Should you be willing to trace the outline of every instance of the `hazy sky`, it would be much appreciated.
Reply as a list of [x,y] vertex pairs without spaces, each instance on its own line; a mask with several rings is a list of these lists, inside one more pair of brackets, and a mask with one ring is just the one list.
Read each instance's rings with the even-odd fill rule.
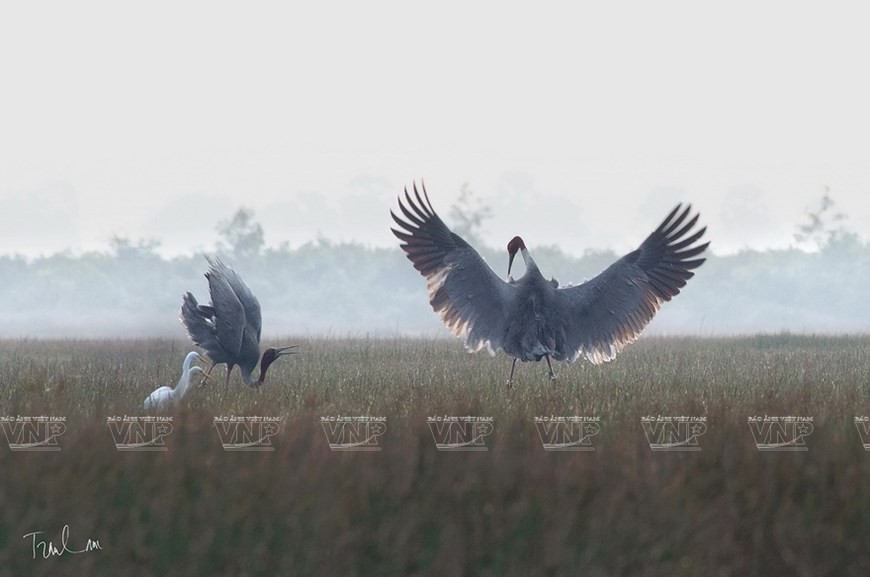
[[78,251],[105,247],[111,235],[160,238],[168,255],[214,244],[216,223],[243,205],[253,208],[272,246],[286,240],[295,246],[319,236],[390,246],[388,211],[403,185],[424,177],[435,207],[445,215],[465,182],[495,210],[484,239],[497,247],[518,233],[531,245],[554,243],[575,254],[587,247],[630,249],[680,200],[691,201],[702,213],[715,252],[790,244],[795,226],[829,186],[851,229],[870,238],[870,105],[868,11],[865,6],[823,2],[596,2],[367,2],[249,3],[6,2],[0,10],[0,252],[44,253],[71,247]]

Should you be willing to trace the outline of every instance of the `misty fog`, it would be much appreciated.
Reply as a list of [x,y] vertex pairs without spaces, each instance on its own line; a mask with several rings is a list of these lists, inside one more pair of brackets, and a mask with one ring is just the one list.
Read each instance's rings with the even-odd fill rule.
[[[268,230],[253,211],[241,208],[208,226],[213,242],[190,255],[167,258],[159,255],[159,239],[112,238],[110,249],[79,254],[65,251],[40,257],[0,256],[0,319],[0,337],[186,337],[178,319],[182,294],[189,290],[202,302],[208,301],[207,266],[201,252],[215,253],[238,270],[262,303],[264,335],[392,336],[397,335],[449,336],[428,304],[424,279],[414,270],[394,241],[392,249],[316,238],[297,246],[267,247]],[[833,199],[826,194],[793,229],[792,248],[781,250],[746,250],[732,255],[716,255],[717,230],[708,230],[705,239],[713,241],[706,262],[672,302],[666,303],[648,328],[646,334],[689,334],[712,335],[758,332],[865,332],[870,322],[864,287],[870,285],[870,246],[851,231]],[[478,235],[501,216],[505,209],[493,207],[465,187],[457,202],[439,213],[477,248],[501,278],[506,276],[507,257],[504,248],[489,247]],[[590,246],[580,257],[569,255],[557,246],[529,246],[544,275],[557,278],[562,285],[590,279],[622,255]],[[369,222],[389,235],[388,206],[360,207],[360,226]],[[667,213],[662,209],[649,216],[645,230],[623,230],[623,234],[636,247]],[[520,262],[514,277],[524,272]],[[752,204],[751,194],[743,202]]]
[[[712,242],[708,260],[680,295],[659,312],[647,332],[717,334],[759,331],[864,331],[868,325],[864,294],[870,223],[870,166],[867,162],[870,86],[862,74],[870,46],[864,18],[823,4],[728,4],[713,8],[687,3],[572,3],[543,5],[464,3],[456,9],[394,2],[280,3],[253,9],[191,3],[174,4],[171,19],[149,5],[63,4],[8,3],[0,20],[0,65],[4,79],[0,145],[0,336],[184,336],[177,319],[182,294],[188,289],[206,301],[205,252],[220,254],[245,277],[263,304],[265,334],[446,334],[427,304],[425,283],[407,262],[389,231],[389,212],[403,186],[424,177],[436,210],[448,221],[466,183],[488,215],[469,233],[498,275],[506,274],[505,243],[520,233],[546,274],[574,284],[590,277],[639,244],[677,202],[693,203]],[[255,242],[241,246],[218,229],[242,207],[250,209]],[[844,220],[830,219],[798,239],[828,187]]]

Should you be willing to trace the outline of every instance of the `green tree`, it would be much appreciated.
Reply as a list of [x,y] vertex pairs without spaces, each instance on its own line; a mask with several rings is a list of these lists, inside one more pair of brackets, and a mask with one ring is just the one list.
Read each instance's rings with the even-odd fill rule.
[[113,235],[109,242],[111,251],[115,254],[116,257],[122,260],[134,259],[146,257],[157,257],[156,250],[160,245],[159,241],[155,239],[141,239],[134,241],[128,238],[117,235]]
[[240,207],[230,220],[219,222],[217,229],[219,236],[218,251],[231,255],[238,260],[252,259],[261,255],[265,243],[262,225],[254,221],[254,214],[252,210]]
[[472,244],[480,245],[480,236],[483,222],[492,217],[492,209],[477,197],[469,187],[468,183],[464,183],[461,188],[459,197],[450,209],[450,216],[452,220],[452,230],[457,234],[463,237]]
[[847,216],[835,208],[835,203],[830,194],[830,188],[825,186],[825,191],[817,206],[814,210],[810,209],[806,211],[808,222],[798,225],[794,237],[798,243],[820,250],[830,245],[837,244],[856,235],[848,231],[843,224]]

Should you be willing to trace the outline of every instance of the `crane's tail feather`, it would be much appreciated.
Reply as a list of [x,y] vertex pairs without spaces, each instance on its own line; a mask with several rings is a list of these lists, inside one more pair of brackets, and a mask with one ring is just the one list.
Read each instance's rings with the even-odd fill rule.
[[199,305],[192,293],[187,292],[183,297],[180,320],[185,327],[192,342],[206,351],[210,357],[214,358],[215,347],[220,347],[213,319],[213,309],[206,305]]

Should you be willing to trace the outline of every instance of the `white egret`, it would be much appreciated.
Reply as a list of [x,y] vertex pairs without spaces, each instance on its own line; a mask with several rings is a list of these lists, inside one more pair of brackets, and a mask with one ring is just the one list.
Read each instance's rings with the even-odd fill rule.
[[198,373],[204,374],[203,368],[196,366],[191,367],[192,363],[202,357],[196,352],[189,352],[184,361],[182,375],[174,389],[168,386],[162,386],[151,393],[144,401],[144,410],[150,410],[165,411],[177,406],[187,390],[192,376]]

